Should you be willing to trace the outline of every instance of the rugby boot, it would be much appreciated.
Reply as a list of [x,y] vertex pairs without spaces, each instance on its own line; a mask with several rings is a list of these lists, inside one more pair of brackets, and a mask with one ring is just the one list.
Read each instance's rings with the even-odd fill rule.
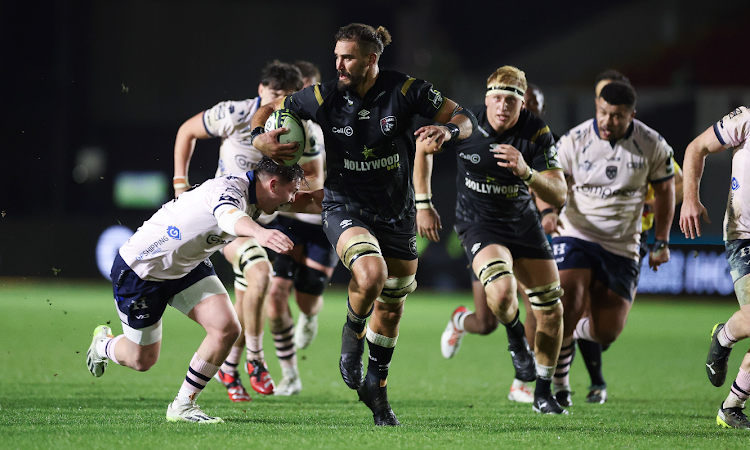
[[534,356],[530,349],[525,336],[509,340],[509,350],[515,370],[515,378],[521,381],[530,382],[536,380],[536,369]]
[[557,400],[554,396],[550,395],[546,396],[535,397],[533,405],[533,411],[538,413],[545,414],[559,414],[566,415],[570,413],[561,407]]
[[289,368],[282,368],[282,378],[277,387],[274,395],[279,396],[289,396],[298,394],[302,389],[302,385],[298,369],[294,366]]
[[355,331],[350,328],[347,324],[344,324],[342,335],[342,341],[340,361],[339,365],[341,374],[343,379],[349,388],[354,389],[358,389],[362,386],[363,380],[363,363],[362,359],[364,351],[365,338],[358,339]]
[[529,383],[514,379],[512,384],[507,398],[511,401],[522,403],[533,403],[533,391]]
[[566,407],[572,406],[571,391],[570,386],[561,386],[553,385],[554,396],[557,401],[561,406]]
[[732,349],[724,347],[719,343],[718,334],[726,324],[720,323],[714,326],[711,335],[711,342],[706,362],[706,369],[709,380],[714,386],[719,387],[723,385],[725,381],[728,369],[728,359]]
[[93,333],[93,338],[87,353],[87,366],[89,371],[96,377],[101,377],[106,369],[109,359],[102,355],[99,355],[96,349],[96,344],[107,337],[112,338],[111,329],[105,325],[101,325],[96,327]]
[[247,363],[246,368],[250,376],[251,387],[257,392],[263,395],[272,395],[275,391],[275,385],[267,369],[265,361],[259,360],[254,360]]
[[208,424],[223,423],[222,419],[218,417],[212,417],[207,415],[201,410],[199,406],[192,402],[185,404],[177,404],[177,399],[169,404],[166,415],[167,422],[187,422],[203,424]]
[[456,355],[458,353],[463,337],[467,334],[466,331],[459,330],[456,328],[454,320],[458,314],[467,312],[468,310],[463,306],[459,306],[452,314],[448,324],[445,329],[441,337],[441,351],[444,358],[449,359]]
[[750,422],[747,417],[743,412],[744,408],[736,407],[724,408],[722,403],[719,408],[716,419],[717,425],[726,428],[750,429]]
[[251,401],[251,398],[242,384],[239,377],[236,373],[233,375],[225,372],[219,369],[214,378],[220,382],[227,390],[229,399],[233,402],[244,402]]
[[380,386],[381,381],[378,377],[368,373],[361,387],[357,390],[360,401],[364,402],[373,413],[374,423],[379,426],[398,426],[400,423],[393,412],[389,404],[387,396],[387,386]]
[[317,335],[318,331],[318,324],[317,315],[311,316],[309,317],[304,314],[300,313],[293,338],[294,343],[297,349],[306,349],[313,342]]
[[586,398],[587,403],[603,404],[608,400],[608,395],[606,385],[601,386],[591,386],[588,394]]

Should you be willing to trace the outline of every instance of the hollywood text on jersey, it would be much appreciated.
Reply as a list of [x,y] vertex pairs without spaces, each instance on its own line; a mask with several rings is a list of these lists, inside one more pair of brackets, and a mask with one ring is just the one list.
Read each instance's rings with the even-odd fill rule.
[[387,170],[392,170],[400,167],[400,158],[397,153],[386,158],[382,158],[371,161],[354,161],[344,158],[344,168],[348,170],[357,171],[366,171],[375,170],[383,168]]
[[501,185],[477,182],[467,177],[465,180],[466,187],[476,192],[488,194],[501,194],[506,196],[506,198],[518,197],[519,185]]

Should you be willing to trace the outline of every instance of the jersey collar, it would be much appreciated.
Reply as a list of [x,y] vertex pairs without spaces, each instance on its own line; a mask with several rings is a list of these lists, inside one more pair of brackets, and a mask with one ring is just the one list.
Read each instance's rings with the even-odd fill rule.
[[[634,121],[632,121],[630,125],[622,139],[626,140],[630,138],[634,130]],[[593,118],[593,123],[594,131],[598,139],[602,139],[599,134],[598,124],[596,118]],[[609,140],[610,145],[614,148],[618,140]]]
[[257,175],[255,170],[246,172],[246,175],[249,182],[248,193],[248,203],[253,205],[257,203],[256,184]]

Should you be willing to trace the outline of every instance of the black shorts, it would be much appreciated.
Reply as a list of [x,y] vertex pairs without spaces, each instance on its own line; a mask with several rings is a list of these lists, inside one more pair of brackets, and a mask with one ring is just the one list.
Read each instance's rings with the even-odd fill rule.
[[635,260],[611,253],[595,243],[571,237],[554,237],[552,241],[556,263],[559,271],[579,268],[591,270],[593,278],[599,281],[621,297],[632,303],[640,272],[640,266]]
[[403,260],[414,260],[418,258],[416,242],[415,218],[406,218],[392,223],[375,220],[365,215],[350,211],[327,210],[322,212],[323,222],[323,229],[331,245],[335,248],[342,233],[352,227],[362,227],[366,229],[378,240],[383,257],[393,258]]
[[512,236],[499,232],[500,224],[484,222],[469,222],[457,221],[454,227],[468,258],[470,266],[473,262],[473,258],[481,249],[494,244],[503,246],[509,249],[514,260],[523,258],[553,260],[551,247],[540,224],[531,227],[523,234]]
[[288,217],[279,215],[272,222],[267,225],[267,228],[272,228],[281,231],[291,239],[295,246],[304,246],[303,252],[305,256],[322,265],[328,267],[335,267],[338,261],[338,257],[335,250],[329,242],[323,230],[322,225],[313,224],[305,222]]

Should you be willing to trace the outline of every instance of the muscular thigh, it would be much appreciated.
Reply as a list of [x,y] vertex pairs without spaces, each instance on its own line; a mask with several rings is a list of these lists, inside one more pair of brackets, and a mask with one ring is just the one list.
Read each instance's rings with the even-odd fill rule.
[[590,311],[594,336],[602,343],[609,343],[615,340],[623,330],[632,304],[628,299],[615,292],[599,281],[595,280],[592,287],[589,304]]
[[537,259],[521,258],[514,261],[514,272],[517,278],[528,288],[532,288],[543,285],[547,285],[560,279],[556,265],[553,259]]

